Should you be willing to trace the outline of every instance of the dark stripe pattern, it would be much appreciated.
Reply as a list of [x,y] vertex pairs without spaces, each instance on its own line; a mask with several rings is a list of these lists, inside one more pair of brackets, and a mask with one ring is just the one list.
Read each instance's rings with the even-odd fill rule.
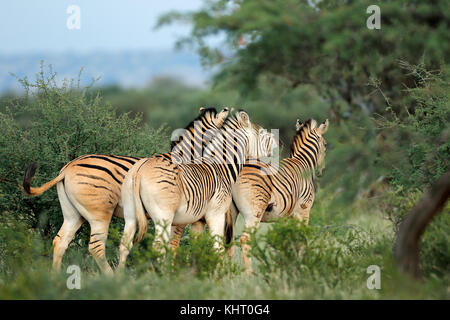
[[[315,190],[313,179],[314,175],[313,173],[318,163],[319,152],[324,145],[321,141],[322,137],[319,136],[315,130],[311,120],[308,120],[296,133],[291,145],[291,157],[282,160],[279,170],[271,175],[263,175],[254,173],[252,178],[252,173],[246,173],[246,177],[251,181],[253,187],[257,187],[267,200],[271,198],[266,194],[277,193],[280,199],[281,203],[277,203],[277,210],[280,214],[289,216],[299,202],[302,207],[309,203],[313,200]],[[260,171],[269,169],[263,162],[253,164],[247,164],[244,166]],[[268,211],[272,210],[272,204],[269,204]]]
[[202,163],[180,165],[182,188],[187,204],[186,212],[194,216],[200,216],[213,196],[224,199],[231,194],[231,187],[235,182],[245,162],[247,155],[247,147],[249,139],[238,120],[234,117],[227,119],[220,131],[220,135],[216,135],[206,147],[205,152],[205,156],[199,159]]

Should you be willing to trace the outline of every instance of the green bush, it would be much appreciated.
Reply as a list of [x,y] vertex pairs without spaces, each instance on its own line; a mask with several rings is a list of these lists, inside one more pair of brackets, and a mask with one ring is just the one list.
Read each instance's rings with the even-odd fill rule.
[[4,281],[15,278],[23,269],[24,266],[38,265],[37,261],[41,262],[40,258],[47,255],[48,253],[49,246],[45,246],[40,239],[38,233],[28,227],[24,222],[20,221],[14,217],[6,215],[0,215],[0,278]]
[[422,193],[420,190],[416,189],[406,191],[401,187],[396,187],[394,188],[388,188],[380,197],[382,198],[380,202],[379,200],[376,205],[383,213],[384,217],[392,223],[393,231],[397,233],[399,226],[406,214],[408,214],[419,200]]
[[288,285],[298,286],[299,282],[308,281],[326,282],[328,286],[336,286],[341,281],[355,274],[360,274],[359,270],[365,265],[358,265],[357,261],[361,261],[371,246],[376,242],[374,236],[353,225],[346,225],[323,227],[312,227],[306,226],[294,219],[283,219],[276,223],[263,235],[253,234],[251,254],[257,262],[259,274],[270,282],[280,278],[289,279]]
[[222,253],[213,248],[214,239],[207,231],[197,236],[188,227],[175,255],[170,246],[165,247],[167,253],[164,255],[154,249],[152,246],[154,238],[154,228],[151,229],[144,238],[142,242],[133,247],[127,260],[127,265],[131,272],[141,275],[148,272],[153,272],[163,277],[171,277],[186,274],[193,276],[199,279],[223,277],[228,274],[235,274],[239,272],[239,268],[235,264],[224,257]]
[[[25,78],[19,80],[25,91],[25,95],[14,99],[1,106],[0,119],[0,198],[0,215],[14,215],[25,222],[46,237],[53,237],[62,224],[62,218],[55,188],[38,197],[30,198],[22,194],[21,187],[24,169],[30,162],[35,161],[39,166],[34,184],[40,185],[55,177],[64,165],[80,155],[92,153],[120,154],[124,155],[147,156],[166,151],[169,144],[169,139],[165,128],[154,130],[142,124],[141,116],[131,117],[126,113],[118,116],[113,106],[103,101],[99,93],[95,93],[90,87],[81,87],[79,82],[66,80],[59,84],[56,75],[51,69],[45,73],[43,63],[34,83]],[[89,239],[83,231],[84,241]],[[79,235],[73,243],[78,243]]]
[[378,122],[384,129],[385,134],[392,136],[395,145],[385,146],[384,155],[380,160],[392,168],[389,175],[392,180],[392,185],[400,187],[405,192],[415,188],[423,191],[442,175],[450,169],[450,128],[448,124],[450,120],[450,67],[444,68],[437,73],[432,73],[426,70],[422,65],[412,66],[406,63],[402,63],[403,67],[407,69],[416,79],[417,86],[406,90],[411,99],[411,104],[403,106],[409,111],[407,117],[402,119],[392,112],[391,120],[384,119]]
[[226,258],[223,253],[216,250],[213,246],[215,239],[207,232],[197,235],[189,230],[189,236],[185,242],[180,245],[175,258],[175,269],[179,271],[188,268],[189,272],[192,273],[201,279],[206,278],[221,278],[231,274],[235,274],[239,272],[240,268]]
[[148,230],[141,242],[134,244],[127,259],[127,268],[131,273],[139,275],[149,272],[153,272],[159,275],[172,272],[172,267],[170,262],[172,259],[172,253],[168,245],[165,249],[168,255],[166,260],[164,255],[153,247],[153,243],[155,236],[155,230],[153,222],[150,221]]
[[[393,136],[396,145],[386,146],[385,155],[382,160],[390,169],[389,176],[391,188],[384,193],[378,205],[386,217],[392,222],[395,232],[404,217],[420,200],[421,195],[430,187],[430,185],[450,169],[450,129],[448,124],[450,120],[450,97],[449,82],[450,70],[448,66],[437,72],[429,72],[421,65],[413,66],[403,62],[402,66],[415,78],[416,87],[406,90],[410,96],[411,106],[406,110],[411,110],[406,118],[401,119],[393,113],[390,121],[380,121],[387,134]],[[421,259],[425,275],[448,276],[450,253],[448,246],[449,240],[449,209],[448,204],[442,214],[427,227],[421,241]]]
[[443,213],[432,221],[425,231],[420,244],[420,259],[424,275],[428,277],[432,276],[439,277],[447,277],[447,283],[450,279],[450,204],[448,204]]

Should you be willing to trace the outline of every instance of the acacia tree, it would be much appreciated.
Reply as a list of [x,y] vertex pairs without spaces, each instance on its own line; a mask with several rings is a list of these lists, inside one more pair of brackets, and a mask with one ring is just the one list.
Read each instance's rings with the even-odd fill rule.
[[395,255],[397,263],[401,270],[407,273],[415,279],[422,279],[422,273],[419,260],[419,241],[427,226],[434,217],[439,214],[450,196],[450,171],[441,177],[423,197],[411,211],[403,220],[399,228],[397,235],[395,249]]
[[[450,12],[445,9],[448,4],[446,0],[423,1],[412,0],[402,1],[358,1],[338,0],[330,1],[284,0],[209,0],[200,11],[188,13],[172,12],[161,17],[158,26],[178,21],[190,22],[193,26],[191,35],[179,41],[179,45],[189,44],[195,46],[202,58],[204,64],[221,67],[216,80],[226,79],[245,92],[257,88],[261,76],[280,76],[289,80],[292,87],[307,83],[313,85],[320,94],[330,102],[332,114],[337,117],[358,111],[368,114],[375,112],[385,113],[386,103],[400,113],[404,110],[399,103],[403,96],[401,91],[406,87],[413,87],[416,79],[398,66],[398,59],[421,65],[429,70],[439,69],[441,65],[447,63],[450,56]],[[370,16],[366,12],[367,6],[377,3],[381,9],[381,30],[369,30],[366,25],[366,19]],[[212,45],[211,36],[223,36],[224,42],[217,46]],[[339,109],[339,100],[345,103],[345,110]]]

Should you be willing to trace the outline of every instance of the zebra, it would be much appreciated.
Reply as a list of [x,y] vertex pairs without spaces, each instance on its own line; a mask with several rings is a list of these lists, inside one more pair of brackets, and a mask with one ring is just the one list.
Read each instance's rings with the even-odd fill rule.
[[[316,120],[310,119],[303,124],[297,119],[296,126],[296,133],[290,146],[290,157],[282,160],[280,168],[269,165],[258,159],[246,162],[232,190],[233,201],[227,214],[228,224],[233,226],[239,213],[243,214],[246,230],[257,228],[260,222],[267,222],[274,221],[282,217],[291,217],[296,218],[308,225],[310,211],[314,202],[315,196],[314,180],[316,168],[320,175],[325,167],[326,142],[323,136],[328,128],[329,120],[318,126]],[[244,264],[248,273],[252,273],[251,260],[247,257],[250,247],[247,243],[250,239],[249,233],[244,231],[240,240],[243,252]],[[205,220],[199,220],[192,225],[192,230],[196,233],[204,232]],[[177,238],[173,241],[177,246],[183,229],[177,226],[176,233]],[[229,227],[228,244],[233,237],[233,229]],[[233,247],[229,247],[228,254],[231,258],[233,254]]]
[[279,167],[275,169],[261,161],[250,164],[245,164],[242,172],[232,190],[233,202],[231,209],[234,223],[238,212],[242,214],[245,222],[245,230],[242,234],[240,241],[243,252],[244,265],[247,272],[252,273],[251,261],[248,256],[250,235],[248,231],[258,227],[260,222],[268,222],[276,220],[282,217],[292,217],[308,224],[310,211],[315,199],[314,177],[316,169],[320,175],[325,167],[326,142],[323,136],[328,129],[329,123],[328,119],[319,126],[316,120],[310,119],[302,124],[297,118],[296,127],[296,133],[291,144],[290,157],[282,160]]
[[169,244],[170,234],[168,227],[172,225],[180,225],[184,226],[205,219],[211,233],[215,238],[214,248],[221,249],[221,244],[217,236],[223,236],[225,232],[225,214],[232,201],[231,189],[242,169],[245,161],[248,157],[259,158],[261,145],[258,137],[262,130],[255,130],[247,113],[241,110],[227,119],[219,131],[206,146],[202,157],[193,162],[180,164],[170,163],[164,158],[152,158],[140,160],[126,175],[122,189],[122,198],[124,211],[125,227],[120,249],[119,269],[123,269],[127,257],[130,251],[137,226],[139,230],[137,240],[141,239],[148,227],[147,212],[155,224],[155,233],[154,248],[164,254],[165,245]]
[[[89,250],[102,272],[106,274],[112,274],[112,270],[105,257],[105,248],[109,226],[112,216],[123,218],[123,210],[120,202],[122,183],[125,175],[134,164],[142,158],[137,157],[94,154],[79,156],[64,166],[57,177],[38,188],[30,187],[37,168],[35,163],[30,164],[25,171],[23,183],[23,188],[26,194],[32,196],[38,196],[56,184],[59,200],[63,214],[64,222],[53,241],[54,250],[52,268],[54,272],[59,272],[63,256],[74,235],[86,219],[90,223],[91,233],[89,245]],[[198,143],[196,130],[205,131],[220,128],[230,113],[227,107],[218,113],[215,108],[200,108],[200,113],[196,119],[189,124],[179,137],[178,141],[172,142],[172,149],[183,150],[185,152],[173,152],[155,156],[170,160],[173,155],[177,161],[188,161],[192,158],[188,151]]]
[[[262,128],[259,133],[260,154],[258,159],[247,159],[246,164],[252,163],[254,161],[264,161],[264,157],[270,158],[276,156],[276,150],[283,147],[283,142],[276,137],[273,133],[269,133],[267,130]],[[233,236],[233,228],[237,215],[233,203],[230,208],[226,213],[226,224],[227,226],[225,234],[225,242],[227,245],[231,244]],[[172,228],[171,240],[170,244],[172,249],[176,250],[179,244],[182,235],[186,225],[177,225]],[[204,228],[206,223],[204,219],[194,222],[191,226],[191,230],[197,235],[204,232]],[[233,247],[229,246],[228,255],[231,257],[233,253]],[[277,161],[278,159],[270,159]]]

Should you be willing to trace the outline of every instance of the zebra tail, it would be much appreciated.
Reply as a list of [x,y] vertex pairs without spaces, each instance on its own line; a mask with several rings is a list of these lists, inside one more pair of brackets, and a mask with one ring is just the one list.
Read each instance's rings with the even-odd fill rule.
[[225,227],[224,231],[225,239],[225,244],[228,245],[232,242],[234,233],[233,227],[234,229],[233,217],[232,219],[231,209],[229,209],[226,211],[225,218]]
[[37,188],[31,187],[31,184],[35,174],[37,167],[37,163],[31,162],[25,170],[23,181],[23,189],[26,194],[30,196],[38,196],[40,195],[59,182],[64,179],[65,175],[64,169],[56,178],[51,180],[43,185]]
[[139,230],[135,240],[135,243],[141,242],[146,233],[148,229],[148,221],[140,196],[140,176],[137,169],[133,175],[133,192],[135,208],[135,212]]

